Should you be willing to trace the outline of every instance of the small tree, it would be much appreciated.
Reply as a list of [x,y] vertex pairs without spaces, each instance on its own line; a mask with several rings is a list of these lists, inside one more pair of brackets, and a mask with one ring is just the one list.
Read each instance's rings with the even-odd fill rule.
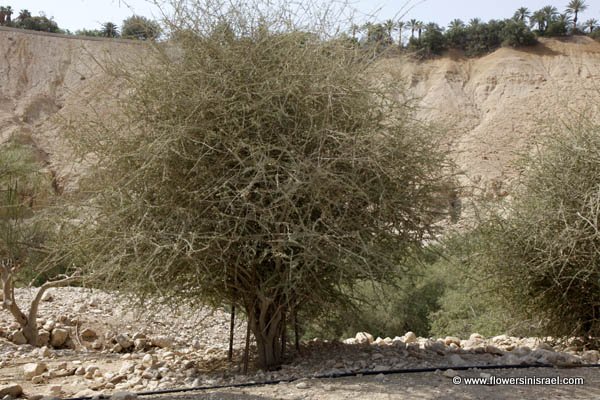
[[156,22],[145,17],[135,15],[128,18],[123,21],[121,30],[122,38],[142,40],[155,40],[160,36],[161,32],[160,25]]
[[541,321],[547,335],[558,336],[578,335],[588,341],[597,340],[600,336],[600,234],[598,224],[600,213],[600,127],[587,122],[568,127],[562,132],[554,132],[546,138],[540,151],[527,159],[525,177],[506,218],[498,218],[489,228],[487,239],[488,270],[497,277],[498,284],[513,302],[512,308]]
[[[214,22],[203,13],[185,19],[185,29],[173,44],[177,52],[156,50],[146,74],[133,73],[126,75],[132,86],[125,108],[124,125],[78,136],[99,138],[87,146],[102,160],[90,181],[99,189],[91,222],[80,224],[90,230],[80,235],[85,267],[106,285],[139,293],[156,293],[197,298],[216,304],[234,304],[245,311],[257,344],[259,365],[267,369],[281,364],[284,333],[292,315],[303,309],[319,313],[347,301],[353,283],[367,279],[384,281],[395,274],[397,263],[410,246],[417,246],[435,230],[435,223],[444,215],[447,202],[447,160],[437,137],[409,118],[407,108],[393,96],[399,89],[376,77],[382,75],[372,70],[372,59],[346,41],[322,38],[323,33],[297,30],[295,21],[267,14],[251,25],[240,4],[234,15],[220,15]],[[234,36],[218,34],[225,20]]]
[[100,36],[106,37],[109,38],[116,38],[120,36],[119,33],[117,25],[111,22],[107,22],[103,24],[102,23],[102,28],[100,32]]
[[36,162],[28,148],[15,144],[4,144],[0,151],[0,276],[2,307],[10,312],[20,326],[27,343],[37,346],[37,316],[38,306],[45,291],[49,288],[66,285],[75,280],[76,276],[66,277],[56,276],[57,280],[45,282],[39,288],[26,314],[20,309],[15,297],[15,285],[24,277],[23,273],[28,270],[34,274],[42,272],[44,258],[38,254],[48,233],[43,223],[36,219],[36,211],[48,201],[50,185],[46,176],[40,172],[41,166]]

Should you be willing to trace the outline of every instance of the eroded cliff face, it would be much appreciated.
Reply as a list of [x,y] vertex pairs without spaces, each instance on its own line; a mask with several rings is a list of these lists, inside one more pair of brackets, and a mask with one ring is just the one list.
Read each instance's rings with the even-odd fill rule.
[[4,28],[0,28],[0,144],[13,139],[34,147],[39,158],[56,177],[59,186],[68,185],[79,175],[78,164],[66,140],[65,122],[75,119],[85,111],[95,110],[102,114],[112,106],[119,91],[118,85],[103,67],[111,62],[132,62],[134,57],[139,54],[142,46],[124,41],[90,40]]
[[[513,163],[519,153],[527,151],[539,141],[540,136],[551,131],[547,124],[565,120],[587,109],[593,114],[600,116],[600,44],[586,37],[576,37],[563,40],[543,39],[536,47],[519,50],[503,48],[482,58],[468,59],[452,54],[433,60],[417,62],[402,58],[391,58],[383,61],[379,67],[392,77],[406,81],[408,95],[415,98],[418,117],[436,123],[454,142],[454,157],[465,174],[464,182],[484,187],[493,196],[507,196],[509,183],[518,175]],[[138,62],[146,49],[137,42],[90,40],[7,29],[0,29],[0,143],[15,137],[36,147],[40,157],[65,184],[77,179],[80,168],[67,144],[64,124],[91,110],[102,115],[108,111],[123,88],[100,66],[109,61],[124,64]]]
[[465,183],[472,183],[487,190],[489,195],[502,197],[509,194],[510,184],[518,175],[514,162],[520,154],[531,150],[539,141],[541,135],[551,133],[553,125],[574,120],[579,112],[600,119],[600,44],[586,37],[575,37],[562,40],[542,39],[540,45],[522,50],[503,48],[487,56],[475,59],[467,59],[451,54],[445,57],[420,63],[390,59],[386,61],[386,69],[392,75],[406,78],[409,93],[416,97],[419,117],[438,124],[454,141],[454,154],[458,165],[465,173]]

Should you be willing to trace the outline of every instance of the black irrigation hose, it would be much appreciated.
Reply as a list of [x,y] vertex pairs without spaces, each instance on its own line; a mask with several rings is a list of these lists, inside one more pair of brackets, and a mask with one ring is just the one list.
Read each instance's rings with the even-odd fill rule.
[[[473,369],[483,370],[498,369],[518,369],[541,368],[600,368],[600,364],[587,364],[571,365],[562,367],[550,364],[520,364],[516,365],[495,365],[473,366],[453,366],[420,368],[400,369],[392,369],[381,371],[365,371],[330,374],[324,374],[308,377],[284,379],[223,385],[202,386],[187,388],[175,388],[135,393],[139,396],[146,396],[212,390],[219,389],[274,385],[282,383],[290,383],[302,379],[330,379],[359,376],[402,374],[421,373],[451,370],[458,371],[463,371]],[[65,400],[80,400],[103,399],[109,399],[111,395],[102,395],[98,396],[87,396],[63,399]]]

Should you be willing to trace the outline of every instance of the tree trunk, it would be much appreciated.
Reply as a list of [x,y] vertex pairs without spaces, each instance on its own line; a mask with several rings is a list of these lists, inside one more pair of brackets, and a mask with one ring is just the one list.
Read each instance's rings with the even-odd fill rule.
[[271,370],[276,368],[282,363],[281,344],[282,331],[285,324],[283,317],[284,313],[283,307],[275,304],[269,300],[264,299],[261,301],[257,301],[252,309],[248,310],[248,314],[253,313],[249,320],[252,331],[255,337],[257,346],[259,366],[266,370]]
[[14,283],[13,276],[16,272],[16,269],[4,264],[0,270],[0,275],[2,286],[3,300],[2,307],[8,310],[13,316],[18,324],[20,325],[28,344],[33,346],[37,346],[38,333],[37,328],[37,317],[39,304],[45,292],[50,288],[64,286],[78,279],[77,274],[58,281],[52,281],[44,283],[38,290],[34,298],[31,303],[28,314],[23,313],[16,303],[14,292]]
[[233,346],[234,340],[235,318],[235,305],[232,304],[231,309],[230,330],[229,340],[228,361],[231,362],[233,361]]

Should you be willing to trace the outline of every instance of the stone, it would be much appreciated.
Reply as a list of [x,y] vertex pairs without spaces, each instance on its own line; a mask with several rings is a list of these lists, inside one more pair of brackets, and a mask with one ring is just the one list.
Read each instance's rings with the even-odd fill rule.
[[48,366],[44,363],[28,363],[23,366],[23,368],[24,376],[26,380],[30,380],[34,377],[40,375],[46,371]]
[[453,343],[457,345],[458,346],[460,346],[461,342],[460,338],[452,336],[447,336],[444,340],[444,342],[446,346],[450,346]]
[[13,333],[11,341],[15,344],[18,345],[22,345],[27,344],[27,340],[25,337],[25,336],[22,331],[21,332],[20,330]]
[[308,383],[304,381],[296,384],[295,387],[298,389],[308,389],[309,387]]
[[411,343],[415,343],[417,342],[417,338],[416,334],[410,331],[404,335],[404,343],[408,344]]
[[51,355],[52,354],[48,347],[44,346],[38,349],[38,355],[43,358],[49,358]]
[[148,368],[153,367],[157,362],[157,357],[150,354],[146,354],[142,359],[142,365]]
[[64,345],[67,340],[69,333],[66,329],[58,328],[56,328],[52,330],[52,331],[50,343],[53,347],[60,347]]
[[354,338],[348,338],[344,340],[343,339],[343,343],[349,345],[354,345],[358,343],[356,339]]
[[428,340],[424,343],[424,349],[434,352],[440,355],[444,355],[446,351],[446,345],[442,342],[440,341]]
[[444,376],[449,378],[453,378],[457,376],[458,376],[458,372],[452,369],[447,369],[441,374]]
[[56,385],[50,385],[49,389],[51,394],[56,396],[60,395],[62,391],[62,386],[60,385]]
[[86,328],[82,330],[80,334],[82,340],[87,341],[92,341],[98,338],[98,337],[97,333],[93,330],[89,328]]
[[586,351],[581,355],[581,359],[587,363],[592,364],[597,364],[600,359],[600,352],[597,350],[588,350],[590,351]]
[[56,326],[56,322],[52,320],[48,320],[43,326],[43,329],[49,332],[51,332]]
[[85,368],[86,367],[81,366],[79,367],[75,370],[75,375],[79,375],[80,376],[85,374],[86,373]]
[[46,380],[44,376],[42,375],[38,375],[33,377],[32,376],[31,382],[34,384],[41,384],[45,383]]
[[118,334],[115,338],[116,342],[122,347],[122,349],[126,350],[133,346],[134,344],[132,340],[125,334]]
[[481,335],[477,333],[474,333],[470,335],[469,339],[472,340],[484,340],[484,337]]
[[42,329],[38,331],[37,341],[37,345],[40,346],[48,346],[50,342],[50,332],[44,329]]
[[158,336],[151,339],[152,344],[157,347],[162,348],[172,348],[173,346],[174,341],[172,338],[165,336]]
[[372,335],[370,333],[364,332],[358,332],[355,337],[357,343],[362,344],[369,344],[373,343],[374,339]]
[[459,355],[457,354],[453,354],[448,357],[449,364],[453,366],[463,366],[466,364],[465,360]]
[[53,299],[52,293],[50,291],[46,291],[42,296],[41,300],[45,302],[51,302]]
[[503,356],[502,355],[504,354],[504,351],[493,345],[486,345],[484,349],[485,349],[485,352],[490,354]]
[[95,350],[99,350],[103,348],[103,342],[100,340],[95,340],[92,344],[92,348]]
[[23,390],[21,386],[17,384],[13,383],[8,383],[10,384],[0,385],[0,398],[4,398],[6,396],[11,396],[12,398],[16,398],[22,395],[23,394]]
[[148,343],[147,339],[143,338],[136,338],[138,339],[134,339],[133,344],[134,342],[134,349],[137,351],[143,351],[146,347]]

